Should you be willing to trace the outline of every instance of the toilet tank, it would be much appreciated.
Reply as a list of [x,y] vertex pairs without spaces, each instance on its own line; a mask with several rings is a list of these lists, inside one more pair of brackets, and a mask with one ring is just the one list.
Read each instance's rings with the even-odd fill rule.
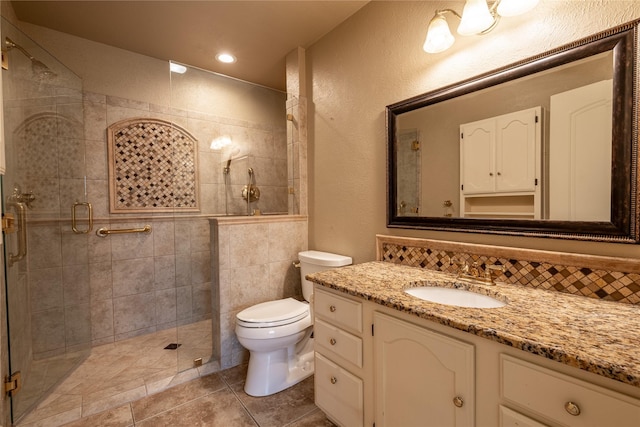
[[351,257],[325,252],[311,250],[307,251],[299,252],[298,257],[300,264],[301,279],[303,296],[306,301],[310,301],[311,296],[313,292],[313,283],[312,283],[305,279],[306,275],[317,272],[323,271],[334,268],[349,265],[353,262]]

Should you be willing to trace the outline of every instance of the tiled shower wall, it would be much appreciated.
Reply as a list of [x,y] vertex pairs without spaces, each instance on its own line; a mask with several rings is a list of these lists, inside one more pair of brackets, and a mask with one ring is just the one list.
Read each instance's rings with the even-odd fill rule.
[[[34,357],[41,358],[85,346],[115,341],[169,327],[209,318],[211,314],[211,249],[208,217],[213,214],[224,214],[226,209],[245,214],[245,205],[239,196],[249,165],[256,171],[256,183],[262,191],[261,204],[253,206],[264,211],[287,212],[286,128],[269,126],[189,111],[171,109],[138,101],[78,91],[63,94],[76,104],[81,103],[80,113],[84,115],[84,135],[59,140],[53,149],[69,145],[69,150],[45,154],[39,159],[45,167],[52,156],[59,157],[60,182],[27,176],[25,191],[33,191],[38,197],[28,212],[29,246],[28,263],[20,267],[28,273],[32,313],[31,320],[34,333]],[[109,214],[106,128],[112,123],[133,117],[149,117],[172,121],[186,129],[199,140],[200,214],[170,216],[165,214]],[[215,134],[226,134],[245,142],[243,155],[232,163],[231,192],[226,205],[223,169],[228,153],[210,151],[209,144]],[[83,235],[72,234],[70,220],[72,202],[83,201],[85,187],[96,219],[93,232]],[[153,226],[152,234],[113,235],[105,238],[96,236],[95,231],[98,227],[119,228],[137,228],[146,224]],[[54,102],[51,106],[32,106],[34,112],[57,107]],[[32,143],[51,146],[51,139],[41,138]]]
[[[34,358],[40,358],[62,353],[90,343],[97,345],[209,318],[211,314],[210,251],[208,221],[203,219],[157,219],[142,221],[154,227],[152,233],[124,234],[101,238],[92,233],[79,235],[72,233],[68,223],[42,223],[29,225],[29,276],[34,340]],[[138,219],[131,222],[95,222],[95,228],[108,227],[114,229],[138,227],[141,223]]]
[[291,216],[266,216],[250,218],[220,218],[211,220],[211,228],[213,249],[212,262],[214,274],[212,275],[214,308],[213,307],[214,343],[220,342],[220,362],[222,369],[237,365],[248,359],[248,353],[238,342],[234,332],[236,314],[247,307],[262,302],[289,297],[302,298],[300,270],[292,265],[298,258],[298,253],[308,248],[307,221],[306,216]]
[[[84,115],[87,150],[87,174],[90,193],[95,193],[98,204],[95,215],[100,217],[109,215],[108,199],[107,166],[106,127],[116,122],[135,117],[146,117],[170,121],[180,126],[193,135],[198,140],[198,171],[201,214],[207,215],[228,213],[235,214],[246,214],[246,204],[241,197],[242,187],[247,184],[249,166],[255,171],[255,183],[261,190],[261,199],[252,206],[264,212],[287,213],[287,159],[286,128],[283,121],[282,126],[268,125],[221,117],[201,112],[172,109],[143,102],[91,93],[84,93]],[[212,139],[226,134],[234,140],[234,146],[240,146],[240,152],[230,153],[231,148],[220,151],[209,149]],[[230,156],[230,194],[225,195],[225,176],[223,171]]]
[[287,164],[288,170],[287,175],[289,191],[288,200],[288,214],[293,215],[304,215],[308,214],[307,197],[307,102],[306,97],[290,96],[286,103],[287,118],[287,156],[289,160]]
[[379,235],[376,239],[377,249],[377,260],[457,274],[459,267],[452,260],[463,261],[469,264],[476,262],[482,267],[492,264],[505,266],[505,272],[500,274],[495,280],[505,283],[573,294],[592,298],[631,304],[640,304],[640,266],[636,260],[630,259],[562,253],[432,240],[384,236]]

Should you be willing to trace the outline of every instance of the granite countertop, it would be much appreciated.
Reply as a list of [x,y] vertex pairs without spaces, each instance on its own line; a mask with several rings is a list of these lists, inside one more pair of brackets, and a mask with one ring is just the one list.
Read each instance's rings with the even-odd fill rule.
[[[446,273],[385,262],[375,261],[307,275],[309,280],[318,284],[466,332],[618,381],[640,387],[640,307],[635,305],[604,301],[557,292],[528,288],[523,286],[498,283],[494,286],[455,283],[454,276]],[[423,285],[435,285],[449,287],[460,287],[492,296],[507,303],[503,308],[466,308],[440,304],[421,300],[404,293],[404,289]]]

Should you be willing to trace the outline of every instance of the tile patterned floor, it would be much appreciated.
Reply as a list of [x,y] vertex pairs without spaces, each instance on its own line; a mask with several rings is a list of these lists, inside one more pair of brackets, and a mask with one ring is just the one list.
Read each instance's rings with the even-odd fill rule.
[[129,426],[152,427],[167,426],[257,427],[291,427],[334,426],[314,404],[313,397],[313,377],[306,380],[284,391],[271,396],[257,398],[247,395],[243,390],[246,365],[205,376],[168,389],[164,391],[64,425],[68,427],[124,427]]
[[[244,393],[243,387],[246,374],[246,364],[220,372],[218,363],[205,363],[202,367],[187,369],[175,375],[178,365],[182,370],[188,358],[192,362],[193,351],[185,347],[181,353],[164,349],[165,344],[175,339],[176,330],[167,330],[112,344],[95,347],[82,363],[69,375],[32,411],[18,423],[18,427],[47,427],[70,426],[74,427],[183,426],[227,426],[291,427],[334,426],[314,404],[312,377],[289,389],[268,397],[255,398]],[[207,324],[188,332],[200,337]]]

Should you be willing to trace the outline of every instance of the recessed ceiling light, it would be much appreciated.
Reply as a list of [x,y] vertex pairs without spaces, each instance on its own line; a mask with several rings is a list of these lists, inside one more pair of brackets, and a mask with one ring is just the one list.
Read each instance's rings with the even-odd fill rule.
[[216,54],[216,59],[221,62],[226,63],[232,63],[236,62],[236,57],[228,53],[221,53],[217,55]]

